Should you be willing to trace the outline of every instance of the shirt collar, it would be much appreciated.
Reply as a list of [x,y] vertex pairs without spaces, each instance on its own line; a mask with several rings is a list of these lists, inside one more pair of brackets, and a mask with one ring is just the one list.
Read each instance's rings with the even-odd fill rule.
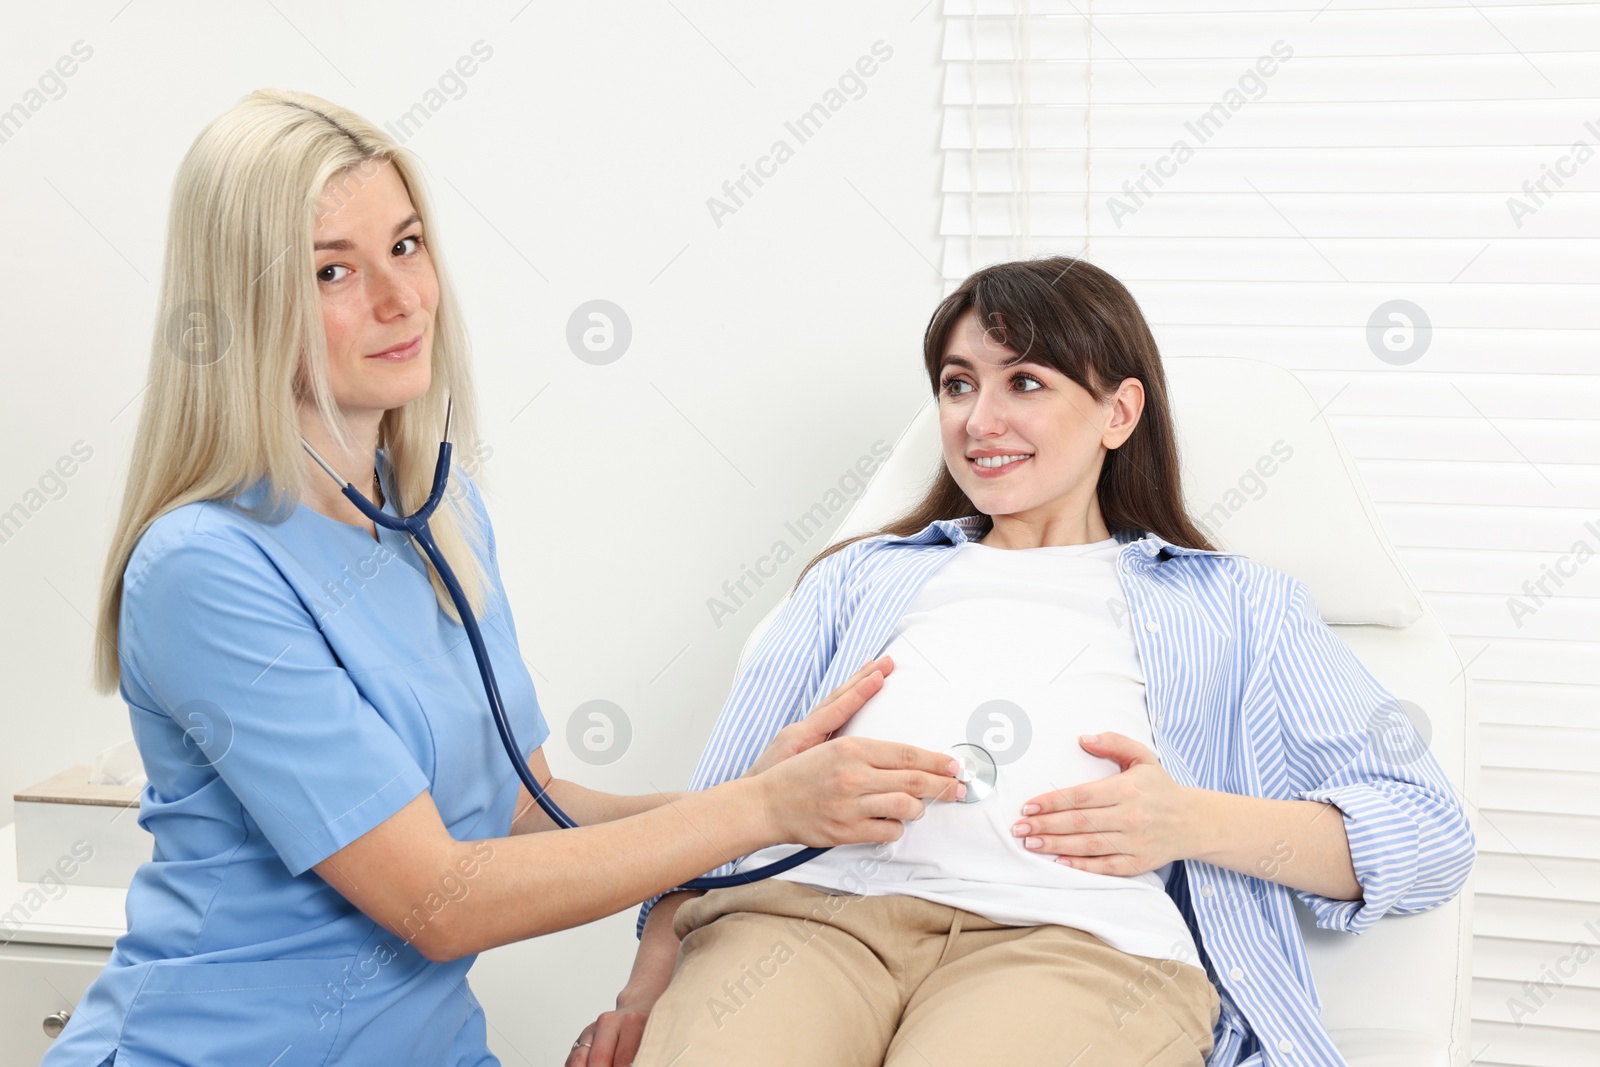
[[[939,544],[959,545],[970,541],[976,541],[987,517],[981,515],[970,515],[957,519],[945,519],[935,520],[918,533],[904,537],[891,537],[886,543]],[[1146,556],[1166,558],[1179,555],[1207,555],[1221,557],[1244,557],[1244,553],[1209,550],[1172,544],[1153,532],[1141,530],[1114,530],[1112,535],[1120,545],[1136,544],[1136,551],[1142,551]]]

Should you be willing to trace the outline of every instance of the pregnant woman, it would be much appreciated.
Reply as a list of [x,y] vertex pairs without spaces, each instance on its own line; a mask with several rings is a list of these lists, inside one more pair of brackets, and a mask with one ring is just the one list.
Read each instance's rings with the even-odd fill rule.
[[[568,1065],[824,1064],[899,1067],[1001,1063],[1096,1065],[1343,1064],[1320,1019],[1292,898],[1309,906],[1319,926],[1358,934],[1384,915],[1425,911],[1453,898],[1469,874],[1476,844],[1465,813],[1435,759],[1410,736],[1417,758],[1397,761],[1372,725],[1394,700],[1322,621],[1307,587],[1289,575],[1211,546],[1185,513],[1164,375],[1155,342],[1131,294],[1111,275],[1082,260],[1058,258],[985,267],[942,301],[925,333],[925,368],[938,399],[944,462],[924,500],[880,532],[832,545],[803,571],[795,592],[738,677],[690,785],[699,790],[739,776],[772,737],[865,658],[887,652],[895,666],[880,692],[840,731],[947,751],[961,742],[982,745],[995,761],[993,789],[973,803],[934,805],[895,842],[842,846],[767,882],[647,902],[635,968],[616,1005],[580,1034]],[[790,850],[773,848],[722,869],[748,869]]]

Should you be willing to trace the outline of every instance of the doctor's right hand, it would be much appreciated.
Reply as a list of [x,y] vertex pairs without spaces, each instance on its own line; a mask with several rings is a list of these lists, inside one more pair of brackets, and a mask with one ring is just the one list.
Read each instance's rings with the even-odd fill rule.
[[756,775],[764,817],[775,842],[821,847],[857,843],[875,843],[895,841],[904,833],[903,821],[919,819],[925,811],[924,799],[960,799],[967,787],[954,777],[959,765],[952,757],[906,744],[851,735],[824,741]]

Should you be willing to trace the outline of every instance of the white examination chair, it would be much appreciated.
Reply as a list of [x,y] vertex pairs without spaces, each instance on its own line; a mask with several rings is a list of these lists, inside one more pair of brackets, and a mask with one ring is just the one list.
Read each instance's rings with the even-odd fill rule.
[[[1323,618],[1392,694],[1422,710],[1417,725],[1476,825],[1476,723],[1467,706],[1464,669],[1443,629],[1398,561],[1357,473],[1309,393],[1293,374],[1268,362],[1208,357],[1165,360],[1190,514],[1220,548],[1244,554],[1304,581],[1314,595]],[[1459,895],[1444,905],[1416,915],[1387,915],[1360,935],[1317,929],[1307,908],[1295,903],[1322,1005],[1322,1021],[1352,1067],[1463,1067],[1469,1060],[1472,878]],[[811,541],[807,553],[845,536],[868,532],[900,515],[919,499],[942,461],[936,403],[930,398],[897,442],[891,455],[830,538]],[[783,605],[781,600],[750,634],[741,654],[741,666]]]

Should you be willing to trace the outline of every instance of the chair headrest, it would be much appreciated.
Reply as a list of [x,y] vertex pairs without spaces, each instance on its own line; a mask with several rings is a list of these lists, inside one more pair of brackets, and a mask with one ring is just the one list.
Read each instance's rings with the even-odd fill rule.
[[[1229,357],[1188,357],[1164,360],[1179,445],[1181,477],[1190,517],[1222,551],[1239,552],[1301,580],[1311,590],[1323,620],[1329,624],[1407,626],[1423,615],[1420,596],[1394,552],[1354,466],[1303,384],[1292,372],[1266,361]],[[943,462],[936,400],[927,400],[836,533],[835,540],[874,530],[904,514],[923,496]]]

